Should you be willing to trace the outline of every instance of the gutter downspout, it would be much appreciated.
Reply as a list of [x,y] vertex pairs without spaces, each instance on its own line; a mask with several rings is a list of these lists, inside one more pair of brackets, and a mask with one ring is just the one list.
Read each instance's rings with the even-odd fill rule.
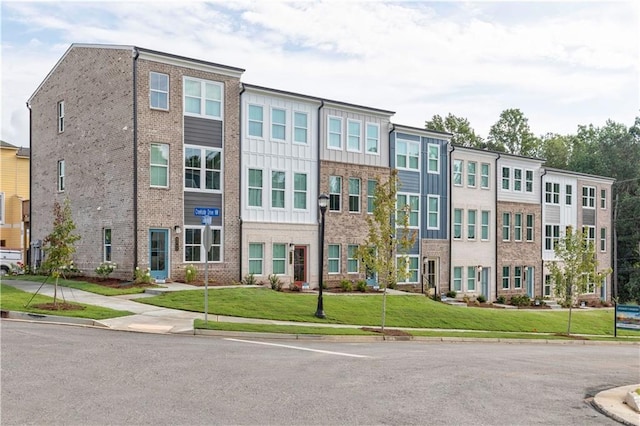
[[543,236],[544,230],[544,223],[542,219],[542,210],[544,207],[544,191],[543,178],[546,174],[547,170],[543,168],[543,172],[540,177],[540,183],[541,181],[540,190],[540,194],[541,216],[540,232],[539,241],[541,242],[540,255],[541,253],[540,264],[541,288],[541,292],[540,294],[541,298],[544,298],[544,288],[545,282],[544,267],[543,248],[544,240]]
[[455,145],[451,144],[447,145],[451,148],[448,152],[449,158],[448,188],[449,194],[448,219],[448,235],[449,251],[448,255],[449,259],[449,270],[447,271],[449,286],[449,291],[453,290],[452,289],[452,282],[451,278],[452,264],[453,255],[452,257],[452,245],[453,241],[452,234],[452,210],[453,200],[452,185],[453,179],[451,179],[451,172],[453,169],[452,165],[453,163],[453,158],[452,154],[455,150]]
[[495,285],[495,295],[496,301],[498,296],[498,259],[498,238],[499,234],[498,229],[498,216],[499,218],[498,209],[498,187],[499,179],[498,166],[498,162],[502,155],[499,152],[495,162],[495,190],[494,188],[495,198],[496,211],[495,222],[495,253],[494,257],[495,267],[495,278],[496,276]]
[[134,47],[132,52],[133,56],[133,140],[133,238],[133,266],[134,268],[138,266],[138,182],[137,178],[138,172],[138,157],[137,152],[138,140],[137,136],[138,132],[137,107],[137,60],[139,56],[139,51]]
[[29,164],[29,246],[25,248],[27,254],[28,259],[26,258],[23,259],[23,263],[30,266],[33,270],[36,265],[34,263],[33,254],[31,250],[32,226],[32,205],[31,194],[33,194],[33,180],[32,173],[33,167],[31,167],[31,160],[34,152],[32,142],[33,141],[32,134],[32,111],[31,106],[27,100],[26,106],[29,110],[29,143],[30,147]]
[[[239,139],[240,143],[238,185],[238,194],[242,194],[243,183],[242,178],[243,174],[242,163],[242,158],[243,154],[242,150],[243,144],[243,134],[242,130],[243,126],[242,111],[242,96],[246,89],[242,83],[240,83],[241,89],[239,93]],[[239,277],[239,282],[242,282],[243,278],[242,274],[243,244],[243,226],[242,211],[243,205],[242,198],[240,195],[239,200],[239,235],[239,271],[238,269]]]

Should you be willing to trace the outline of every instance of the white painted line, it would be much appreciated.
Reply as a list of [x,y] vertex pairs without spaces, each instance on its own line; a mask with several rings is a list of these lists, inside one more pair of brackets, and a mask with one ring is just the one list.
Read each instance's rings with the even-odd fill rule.
[[261,345],[281,347],[286,348],[314,352],[322,353],[332,355],[351,357],[358,358],[369,358],[369,356],[329,351],[313,349],[295,346],[271,343],[255,341],[243,340],[242,339],[226,338],[225,340],[247,343],[257,344]]

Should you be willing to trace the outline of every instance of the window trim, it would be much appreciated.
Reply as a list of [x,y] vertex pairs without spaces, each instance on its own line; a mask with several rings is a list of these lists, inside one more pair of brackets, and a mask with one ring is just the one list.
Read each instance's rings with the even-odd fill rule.
[[65,160],[59,160],[57,163],[57,191],[60,192],[64,192],[65,190],[66,176],[66,167]]
[[[502,166],[501,169],[501,190],[506,191],[511,191],[511,168],[507,166]],[[505,176],[505,172],[506,170],[506,174]]]
[[[490,189],[490,176],[491,172],[490,163],[484,163],[484,162],[480,164],[480,188],[483,189]],[[487,174],[485,175],[483,170],[483,166],[486,166],[487,170]],[[483,184],[485,177],[486,179],[486,185]]]
[[[327,116],[327,149],[334,150],[342,150],[344,145],[343,138],[344,134],[343,123],[343,118],[338,116]],[[340,124],[340,129],[339,133],[331,131],[331,125],[332,121],[336,121]],[[339,146],[331,146],[331,135],[339,135]]]
[[[309,145],[309,112],[297,111],[293,110],[292,134],[292,139],[293,143],[303,145]],[[301,127],[296,124],[296,115],[301,115],[305,117],[305,127]],[[305,139],[304,142],[298,140],[296,134],[296,130],[304,130]]]
[[477,238],[477,210],[473,209],[467,209],[467,240],[475,241]]
[[[170,159],[170,149],[169,144],[152,142],[150,145],[149,170],[150,174],[150,188],[169,188],[169,181]],[[161,148],[161,150],[166,147],[166,164],[161,164],[153,163],[151,152],[152,152],[155,145]],[[152,181],[151,172],[154,168],[160,169],[164,169],[166,174],[166,185],[154,185]]]
[[[440,174],[440,144],[428,143],[427,146],[427,173],[432,174]],[[431,151],[432,147],[436,149],[436,154],[435,158],[436,166],[435,170],[432,170],[431,165],[431,161],[434,160],[431,156]]]
[[[403,196],[406,200],[405,206],[407,205],[409,206],[408,219],[408,229],[418,229],[420,226],[420,198],[419,194],[411,193],[398,192],[396,198],[396,227],[399,222],[398,218],[401,211],[398,197]],[[417,211],[411,210],[411,202],[417,200]],[[415,225],[411,224],[413,218],[415,218]]]
[[[285,276],[287,275],[287,243],[272,243],[272,260],[271,271],[274,275]],[[276,246],[284,247],[284,257],[280,258],[276,256],[276,249],[275,251]],[[275,263],[278,262],[282,262],[283,268],[283,273],[276,272]]]
[[[265,243],[260,243],[250,242],[248,245],[248,261],[247,265],[248,269],[248,273],[257,276],[264,276],[265,274],[264,264],[265,256]],[[251,257],[252,247],[259,246],[261,249],[261,257],[257,258],[258,257]],[[260,273],[252,272],[252,262],[257,262],[258,260],[260,263]]]
[[[514,241],[519,242],[523,241],[523,232],[522,234],[523,223],[522,218],[523,216],[521,212],[518,212],[513,214],[513,225],[514,229],[513,233]],[[518,222],[518,218],[519,220],[519,225]]]
[[[274,107],[272,106],[270,109],[270,140],[277,142],[287,142],[287,110],[282,108]],[[274,111],[282,112],[284,115],[284,123],[274,123]],[[274,136],[274,126],[279,126],[283,128],[283,138],[279,138]]]
[[[502,215],[502,241],[511,241],[511,213],[509,212],[503,212]],[[509,219],[505,221],[505,218]],[[506,234],[506,239],[505,237]]]
[[[457,292],[461,292],[462,290],[463,271],[463,267],[459,266],[454,266],[453,268],[452,279],[452,290]],[[456,272],[459,272],[459,276],[457,276]]]
[[[366,141],[365,146],[365,153],[371,155],[380,155],[380,123],[373,123],[367,122],[365,126],[365,137]],[[370,133],[369,132],[370,128],[375,128],[377,134],[375,138],[370,137]],[[370,148],[369,142],[375,139],[375,151],[370,151],[369,146]]]
[[[346,147],[348,152],[353,152],[362,153],[362,139],[363,132],[362,125],[362,121],[353,119],[347,119],[347,134],[346,143],[347,141]],[[350,125],[353,124],[357,124],[358,128],[358,135],[352,135]],[[358,145],[357,149],[351,147],[351,137],[357,137]]]
[[[293,211],[308,211],[309,207],[309,187],[308,189],[309,183],[308,174],[304,172],[293,172]],[[305,176],[305,189],[304,191],[296,189],[296,177],[297,175]],[[296,207],[296,195],[304,192],[305,206],[306,207],[302,208]]]
[[555,182],[550,181],[545,183],[545,204],[556,205],[560,205],[560,182]]
[[[328,187],[329,203],[328,210],[335,212],[342,212],[341,206],[342,207],[341,199],[342,195],[342,176],[330,175],[329,178],[329,189]],[[332,192],[332,187],[331,183],[332,179],[336,179],[339,184],[339,192]],[[337,208],[333,208],[335,199],[338,204]]]
[[[264,209],[264,170],[256,168],[247,168],[247,208],[252,209]],[[251,185],[251,171],[259,171],[261,180],[259,187]],[[252,190],[255,191],[260,191],[260,205],[251,205],[251,194]]]
[[522,266],[514,266],[514,275],[513,279],[514,285],[514,289],[521,289],[522,287],[523,275],[523,270]]
[[466,290],[469,292],[474,292],[474,294],[477,290],[477,266],[467,266],[467,286]]
[[[592,186],[584,185],[582,188],[582,207],[585,209],[595,209],[596,203],[596,187]],[[587,195],[585,195],[585,190],[587,191]],[[593,194],[590,193],[593,192]]]
[[[453,212],[452,229],[452,238],[455,240],[462,240],[463,231],[464,213],[464,209],[462,209],[454,208]],[[456,213],[459,212],[460,217],[460,221],[456,223]],[[459,227],[459,236],[456,236],[456,227]]]
[[376,192],[378,182],[374,179],[367,179],[367,214],[373,214],[375,207],[375,190]]
[[[474,188],[477,186],[477,164],[479,164],[475,161],[467,161],[467,187]],[[471,169],[473,165],[473,171],[472,173]],[[470,181],[473,180],[473,182]]]
[[[103,262],[111,262],[113,257],[112,254],[112,238],[113,234],[111,228],[103,228],[102,232],[103,252]],[[109,238],[107,243],[107,241],[107,232],[108,230]]]
[[[360,264],[359,258],[357,253],[359,246],[356,244],[347,244],[347,274],[359,274]],[[351,267],[354,261],[356,266],[354,271]]]
[[[489,210],[481,210],[481,231],[480,240],[483,241],[489,241],[490,239],[490,231],[491,211]],[[485,214],[487,219],[486,224],[484,220]],[[484,236],[486,230],[486,239]]]
[[[286,171],[282,170],[275,170],[271,169],[270,192],[270,208],[274,209],[279,210],[285,209],[287,204],[286,202],[287,182],[287,175]],[[275,188],[273,182],[274,174],[281,174],[284,178],[284,188]],[[274,190],[282,194],[282,198],[283,206],[274,206],[275,197],[274,196]]]
[[[204,242],[203,233],[206,228],[201,225],[185,225],[184,230],[184,236],[182,245],[183,249],[183,263],[193,263],[204,264],[205,262],[202,255],[205,251],[203,245]],[[186,234],[188,230],[198,230],[200,237],[200,243],[196,244],[190,244],[189,246],[199,247],[199,256],[200,260],[186,260],[187,250],[187,243]],[[208,260],[208,263],[220,263],[224,262],[224,232],[222,226],[210,226],[212,234],[218,231],[220,236],[220,244],[214,244],[209,248],[218,247],[219,249],[219,260]]]
[[[522,168],[514,167],[513,166],[512,171],[513,179],[512,190],[516,192],[522,192],[524,191],[524,187],[523,182],[524,181],[523,170]],[[519,177],[517,177],[518,172],[519,173]],[[518,184],[519,188],[516,188]]]
[[[503,266],[502,269],[502,289],[505,290],[509,290],[510,288],[510,279],[511,267],[509,266]],[[506,276],[505,274],[506,271]]]
[[[535,231],[534,233],[535,225],[535,215],[530,213],[525,215],[525,240],[528,242],[533,242],[535,239]],[[531,225],[529,225],[529,218],[531,218]]]
[[[327,249],[327,274],[332,275],[336,275],[341,273],[341,244],[328,244]],[[331,257],[331,247],[338,247],[338,257]],[[332,260],[334,264],[337,264],[337,271],[331,271]]]
[[[436,195],[427,195],[427,230],[440,230],[440,196]],[[436,219],[436,226],[431,226],[431,222],[430,217],[435,213]],[[436,200],[436,209],[434,213],[431,209],[431,200]]]
[[[183,178],[182,183],[183,187],[183,191],[188,192],[215,193],[222,193],[224,184],[224,157],[222,149],[196,145],[183,145],[183,161],[182,168]],[[186,163],[186,149],[200,150],[200,187],[186,187],[186,176],[185,169],[187,168]],[[207,151],[218,152],[220,159],[220,169],[207,169],[206,164]],[[210,189],[206,188],[207,171],[218,172],[220,177],[219,181],[220,189]],[[191,169],[196,169],[192,167],[188,167]]]
[[[247,104],[247,137],[260,139],[264,139],[264,106],[257,104]],[[251,118],[251,108],[260,108],[261,113],[261,117],[260,121]],[[260,135],[256,135],[251,133],[251,123],[260,123]]]
[[[224,89],[224,84],[220,82],[188,76],[183,76],[183,114],[186,116],[198,117],[207,119],[220,120],[224,120],[224,102],[225,98]],[[188,112],[186,106],[186,85],[187,81],[199,82],[201,86],[200,98],[200,113]],[[206,101],[208,100],[218,102],[220,106],[220,112],[219,116],[210,115],[206,114]],[[211,84],[220,88],[220,99],[210,99],[206,98],[206,84]],[[189,97],[193,98],[195,97],[191,96]]]
[[605,253],[606,253],[607,243],[607,228],[605,227],[601,227],[600,230],[600,252]]
[[600,209],[605,210],[607,209],[607,204],[606,189],[602,188],[600,188]]
[[529,193],[533,193],[535,185],[534,186],[535,176],[534,170],[530,169],[526,169],[524,171],[525,173],[525,177],[524,182],[525,180],[524,192]]
[[[396,167],[398,170],[419,171],[421,170],[420,165],[420,143],[412,140],[400,138],[396,138],[396,146],[395,155]],[[406,166],[402,167],[398,165],[398,159],[400,155],[398,151],[398,144],[406,144],[406,154],[405,165]],[[414,147],[417,154],[416,161],[416,167],[414,168],[410,167],[411,162],[410,159],[415,157],[410,154],[410,146]]]
[[[150,109],[157,110],[168,111],[170,103],[170,80],[168,74],[153,71],[149,71],[149,101]],[[152,87],[152,75],[154,75],[166,77],[166,84],[167,90],[165,91]],[[153,93],[166,94],[166,107],[158,106],[153,106],[153,100],[152,95]]]
[[[352,177],[348,177],[348,209],[349,213],[361,213],[361,197],[362,187],[360,178]],[[352,182],[357,182],[358,186],[358,193],[354,195],[351,191],[351,186]],[[357,199],[356,207],[357,205],[357,210],[352,210],[352,198]]]
[[57,102],[57,123],[58,133],[63,133],[65,129],[65,104],[64,100],[62,100]]
[[[460,159],[454,159],[453,162],[452,178],[452,182],[454,186],[463,186],[464,163],[464,160]],[[458,165],[459,163],[460,167],[459,172],[456,171],[456,165]],[[457,175],[459,178],[459,182],[460,183],[456,182],[456,179]]]

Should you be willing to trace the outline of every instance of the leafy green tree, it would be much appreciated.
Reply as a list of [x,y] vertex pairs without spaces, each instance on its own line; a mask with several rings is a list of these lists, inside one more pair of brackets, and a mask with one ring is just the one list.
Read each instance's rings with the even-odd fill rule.
[[560,169],[567,169],[571,155],[572,141],[572,137],[549,133],[548,133],[541,138],[541,149],[540,156],[545,159],[545,166]]
[[425,121],[425,128],[438,131],[451,133],[453,135],[451,140],[453,144],[460,145],[467,147],[474,147],[481,148],[483,143],[483,138],[477,135],[467,119],[462,117],[458,117],[450,113],[444,119],[439,115],[434,115],[431,120]]
[[559,260],[551,262],[550,269],[556,296],[561,299],[563,306],[568,306],[569,312],[567,334],[571,333],[571,322],[572,308],[581,294],[592,292],[601,285],[605,277],[612,272],[609,268],[598,272],[598,264],[593,243],[588,241],[586,233],[579,231],[574,232],[572,227],[568,227],[565,236],[559,240],[554,249],[555,255]]
[[539,155],[540,151],[540,140],[534,136],[529,127],[528,120],[519,109],[506,109],[501,113],[497,122],[490,128],[488,142],[492,147],[492,149],[500,150],[502,146],[506,152],[517,155],[534,157]]
[[409,215],[412,209],[409,205],[397,206],[397,195],[400,183],[396,169],[392,171],[388,179],[384,182],[377,182],[374,198],[374,209],[372,214],[367,216],[368,228],[368,235],[362,246],[358,250],[358,257],[362,260],[361,267],[364,272],[377,275],[379,287],[383,289],[383,299],[381,328],[384,332],[386,309],[386,296],[388,287],[394,287],[398,281],[406,279],[408,272],[406,263],[397,258],[398,255],[406,254],[416,241],[416,232],[409,229]]
[[73,223],[70,201],[66,198],[62,205],[57,201],[54,202],[53,215],[54,219],[52,232],[43,240],[45,255],[43,266],[55,279],[54,294],[54,305],[57,305],[57,298],[58,282],[59,278],[64,272],[73,268],[73,255],[75,252],[75,242],[79,240],[80,236],[74,235],[73,232],[76,228],[74,221]]

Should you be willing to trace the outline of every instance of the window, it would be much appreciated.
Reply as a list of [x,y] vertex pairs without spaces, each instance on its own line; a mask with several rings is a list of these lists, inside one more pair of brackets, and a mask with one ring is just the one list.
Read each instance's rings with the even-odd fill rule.
[[[204,262],[205,260],[202,254],[202,245],[203,241],[202,234],[204,231],[204,227],[189,227],[185,229],[185,262]],[[208,257],[208,261],[212,261],[217,262],[221,261],[222,246],[221,229],[211,227],[211,239],[212,245],[209,250]]]
[[490,179],[490,164],[486,163],[481,163],[481,188],[486,189],[488,189],[490,184],[489,185]]
[[184,107],[185,115],[189,115],[220,119],[222,118],[222,84],[214,82],[185,77],[184,82]]
[[156,144],[152,143],[150,146],[150,185],[153,187],[168,187],[169,161],[169,145],[165,144]]
[[476,217],[477,213],[476,210],[468,210],[468,220],[467,224],[468,230],[468,234],[467,238],[470,239],[475,239],[476,237]]
[[419,144],[415,142],[399,139],[396,140],[396,167],[400,169],[419,170]]
[[360,179],[356,178],[349,178],[349,212],[353,212],[358,213],[360,212]]
[[607,237],[606,236],[607,232],[606,228],[602,227],[601,229],[600,227],[600,251],[602,252],[606,252],[607,241]]
[[272,270],[273,274],[280,275],[284,275],[286,272],[286,258],[287,244],[276,243],[278,244],[273,244],[272,265]]
[[591,245],[591,246],[595,246],[595,232],[596,230],[595,226],[584,226],[583,228],[583,232],[584,232],[586,237],[587,243]]
[[601,189],[600,194],[600,208],[602,209],[606,209],[606,189]]
[[505,190],[509,190],[510,188],[510,168],[506,167],[502,167],[502,189]]
[[404,221],[405,215],[408,215],[408,227],[419,227],[419,196],[415,195],[401,194],[397,194],[397,223],[401,225],[405,222]]
[[250,136],[262,138],[263,136],[263,107],[255,105],[249,105],[248,118],[248,135]]
[[428,173],[439,173],[439,161],[440,149],[439,145],[433,144],[428,144]]
[[571,205],[572,203],[572,185],[565,185],[565,204],[567,205]]
[[375,193],[377,185],[377,181],[375,180],[370,179],[367,183],[367,212],[371,214],[374,212],[375,206]]
[[349,273],[359,273],[359,261],[357,253],[358,249],[358,245],[348,245],[347,271]]
[[272,171],[271,196],[271,207],[276,208],[285,208],[285,172],[279,171]]
[[307,210],[307,175],[303,173],[294,173],[294,209]]
[[503,266],[502,271],[502,289],[509,289],[510,287],[510,266]]
[[470,187],[475,187],[476,185],[476,174],[477,164],[478,163],[469,161],[467,164],[467,185]]
[[453,290],[459,293],[462,289],[462,267],[454,267],[453,270]]
[[481,214],[481,239],[487,241],[485,240],[489,240],[489,233],[490,211],[482,211]]
[[526,170],[525,173],[525,191],[529,193],[533,192],[533,181],[534,175],[533,170]]
[[57,187],[58,191],[63,192],[65,189],[65,160],[59,160],[57,164]]
[[294,143],[308,144],[308,114],[300,112],[294,112]]
[[366,152],[370,154],[379,154],[379,124],[367,123],[366,128],[366,136],[367,140],[366,145]]
[[545,274],[544,279],[544,288],[543,293],[545,297],[547,297],[551,296],[552,288],[552,276],[548,274]]
[[[221,187],[222,156],[220,151],[205,148],[185,146],[185,188],[204,190],[212,190],[219,191]],[[204,180],[200,179],[204,174]]]
[[586,208],[595,208],[595,187],[584,186],[582,189],[582,206]]
[[259,275],[263,275],[263,262],[264,248],[263,244],[259,243],[249,243],[249,274]]
[[347,120],[347,150],[352,151],[361,152],[361,132],[362,134],[361,126],[361,122],[352,120]]
[[286,112],[285,110],[273,108],[271,111],[271,139],[280,141],[284,141],[286,138]]
[[253,207],[262,207],[262,191],[263,185],[262,174],[262,170],[256,169],[249,169],[248,184],[248,206]]
[[545,202],[548,204],[559,204],[560,194],[560,183],[545,182]]
[[328,117],[328,149],[342,149],[342,119],[337,117]]
[[521,289],[522,287],[522,267],[518,266],[514,266],[514,288],[517,289]]
[[342,182],[342,178],[338,176],[329,176],[329,211],[341,211],[341,204]]
[[476,291],[476,267],[474,266],[468,266],[467,269],[467,291],[474,292]]
[[398,258],[398,263],[402,266],[399,262],[405,261],[406,269],[406,279],[403,281],[406,283],[418,283],[419,262],[419,258],[416,256],[406,256],[404,257]]
[[514,216],[514,241],[522,241],[522,213],[515,213]]
[[462,224],[463,210],[461,209],[454,209],[453,228],[453,238],[456,239],[461,239],[462,235]]
[[336,274],[340,273],[340,260],[341,256],[340,251],[340,245],[336,244],[328,244],[328,274]]
[[64,132],[65,125],[64,118],[65,114],[64,101],[59,101],[57,104],[57,120],[58,132],[60,133]]
[[532,214],[527,214],[526,217],[526,241],[530,241],[529,242],[534,240],[534,215]]
[[453,169],[453,184],[459,186],[463,185],[462,184],[462,176],[463,164],[463,160],[454,160]]
[[558,242],[560,237],[560,229],[559,225],[545,225],[545,250],[553,250]]
[[440,220],[439,217],[439,196],[431,195],[427,195],[427,229],[431,229],[435,230],[439,229]]
[[103,228],[103,262],[112,262],[112,232],[110,228]]
[[511,213],[503,213],[503,214],[502,237],[503,241],[509,241],[510,239],[510,231]]
[[169,110],[169,75],[154,72],[150,72],[149,80],[150,82],[150,107],[156,109]]
[[522,191],[522,169],[516,168],[514,168],[513,171],[514,178],[513,189],[515,191]]

